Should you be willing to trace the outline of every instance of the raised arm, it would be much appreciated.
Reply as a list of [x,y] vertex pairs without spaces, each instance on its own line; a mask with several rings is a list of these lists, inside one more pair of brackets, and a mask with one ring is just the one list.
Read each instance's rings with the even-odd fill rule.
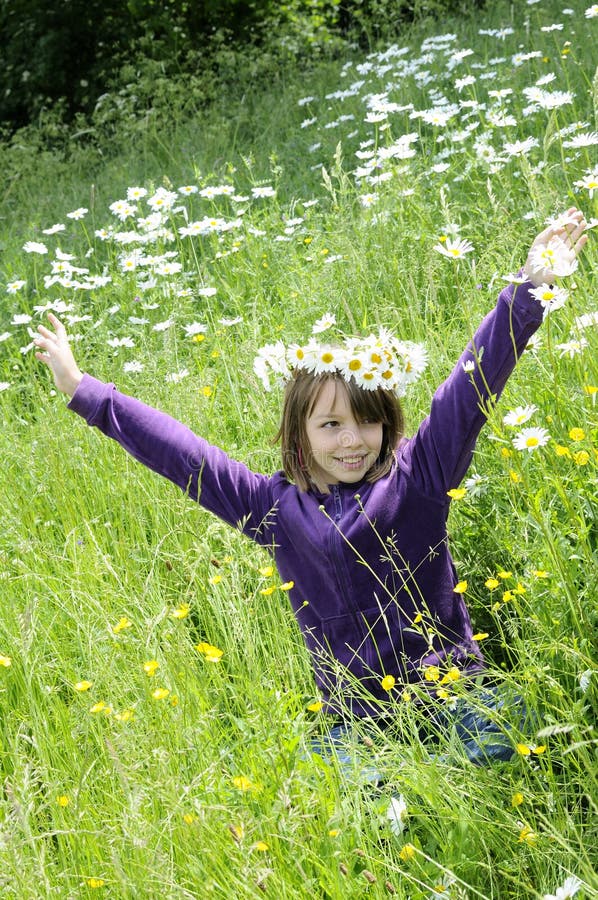
[[44,363],[51,371],[58,390],[72,397],[83,376],[76,362],[71,349],[65,327],[54,314],[49,313],[48,318],[54,329],[54,332],[42,325],[38,326],[39,335],[34,338],[34,343],[38,349],[35,354],[36,358]]
[[581,212],[572,207],[560,220],[566,224],[554,224],[545,229],[533,242],[522,271],[523,284],[511,284],[502,291],[495,307],[484,319],[450,375],[434,394],[429,416],[424,420],[413,439],[407,443],[401,458],[402,467],[407,467],[422,492],[448,503],[447,491],[458,486],[469,467],[477,438],[487,418],[489,408],[498,398],[531,336],[541,324],[544,311],[540,301],[530,292],[540,285],[552,283],[556,275],[569,274],[576,268],[578,255],[586,242],[586,222]]
[[73,357],[64,327],[55,316],[49,316],[54,332],[41,325],[35,343],[41,349],[35,355],[51,369],[58,389],[72,398],[68,407],[83,417],[87,422],[118,442],[123,448],[144,465],[175,483],[193,499],[231,525],[239,528],[258,543],[270,545],[272,538],[267,526],[272,520],[271,478],[251,471],[244,465],[231,459],[224,451],[211,445],[176,419],[116,390],[114,385],[104,383],[80,371]]

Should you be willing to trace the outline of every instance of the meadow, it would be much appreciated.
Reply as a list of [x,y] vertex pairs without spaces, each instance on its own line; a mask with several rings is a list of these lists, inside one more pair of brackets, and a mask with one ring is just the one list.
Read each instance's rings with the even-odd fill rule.
[[[391,43],[365,51],[348,44],[343,58],[273,77],[273,86],[224,97],[207,111],[171,106],[149,111],[139,104],[134,83],[102,99],[96,123],[111,122],[111,152],[76,134],[68,158],[16,142],[0,150],[4,171],[20,171],[5,187],[0,274],[0,598],[0,885],[4,898],[331,898],[588,898],[597,896],[596,621],[598,586],[598,302],[595,289],[598,205],[598,7],[584,0],[495,3],[475,16],[412,28]],[[258,347],[308,340],[315,324],[322,339],[368,334],[381,326],[428,347],[429,366],[404,403],[411,434],[483,316],[522,264],[533,235],[572,204],[583,210],[592,228],[578,271],[562,282],[567,302],[545,301],[546,319],[492,411],[450,519],[453,555],[491,673],[521,691],[537,723],[532,733],[515,735],[514,761],[485,768],[427,758],[417,738],[418,710],[398,688],[392,692],[401,737],[383,735],[366,751],[388,778],[378,789],[307,752],[308,740],[325,728],[305,649],[269,556],[144,468],[69,411],[33,352],[32,336],[51,310],[66,323],[80,367],[174,416],[257,471],[276,471],[280,390],[265,391],[252,366]],[[404,798],[400,817],[388,816],[392,795]]]

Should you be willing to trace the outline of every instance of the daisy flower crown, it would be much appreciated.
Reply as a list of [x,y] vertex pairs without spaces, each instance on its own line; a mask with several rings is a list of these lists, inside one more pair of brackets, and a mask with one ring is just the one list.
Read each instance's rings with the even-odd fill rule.
[[[287,346],[281,341],[261,347],[254,359],[253,369],[268,392],[274,386],[288,381],[295,370],[305,370],[315,375],[326,373],[336,373],[347,381],[353,380],[360,388],[373,391],[380,388],[392,391],[400,398],[404,395],[408,387],[420,377],[427,364],[427,351],[422,344],[399,340],[386,329],[382,328],[378,333],[359,338],[345,337],[341,344],[321,343],[312,337],[304,344],[294,343]],[[319,330],[317,322],[314,331]]]

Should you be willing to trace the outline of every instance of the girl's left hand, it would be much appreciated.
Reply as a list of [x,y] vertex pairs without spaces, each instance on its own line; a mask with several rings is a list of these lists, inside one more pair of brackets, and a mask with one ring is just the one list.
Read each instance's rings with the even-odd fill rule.
[[571,275],[577,267],[578,262],[577,258],[587,241],[587,234],[583,234],[588,225],[583,213],[575,207],[571,207],[553,223],[537,236],[531,246],[523,271],[523,277],[537,286],[544,283],[553,283],[556,277]]
[[38,328],[39,333],[34,339],[34,343],[37,348],[35,354],[36,358],[45,364],[52,372],[56,386],[60,391],[72,397],[83,376],[73,356],[65,327],[54,314],[49,313],[48,318],[55,331],[52,331],[41,324]]

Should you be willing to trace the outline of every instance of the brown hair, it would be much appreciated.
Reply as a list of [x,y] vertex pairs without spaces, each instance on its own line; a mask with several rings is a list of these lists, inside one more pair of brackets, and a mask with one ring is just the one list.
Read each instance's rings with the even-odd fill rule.
[[281,422],[275,441],[281,441],[282,464],[285,475],[302,491],[308,491],[314,485],[309,473],[311,458],[311,453],[306,430],[306,423],[314,408],[324,385],[330,381],[340,384],[346,389],[352,414],[359,420],[367,419],[383,424],[383,435],[380,455],[367,474],[366,480],[372,483],[389,472],[395,459],[395,450],[404,431],[404,417],[398,397],[392,391],[382,388],[367,390],[357,385],[353,379],[347,381],[334,371],[315,375],[304,369],[295,369],[285,389]]

